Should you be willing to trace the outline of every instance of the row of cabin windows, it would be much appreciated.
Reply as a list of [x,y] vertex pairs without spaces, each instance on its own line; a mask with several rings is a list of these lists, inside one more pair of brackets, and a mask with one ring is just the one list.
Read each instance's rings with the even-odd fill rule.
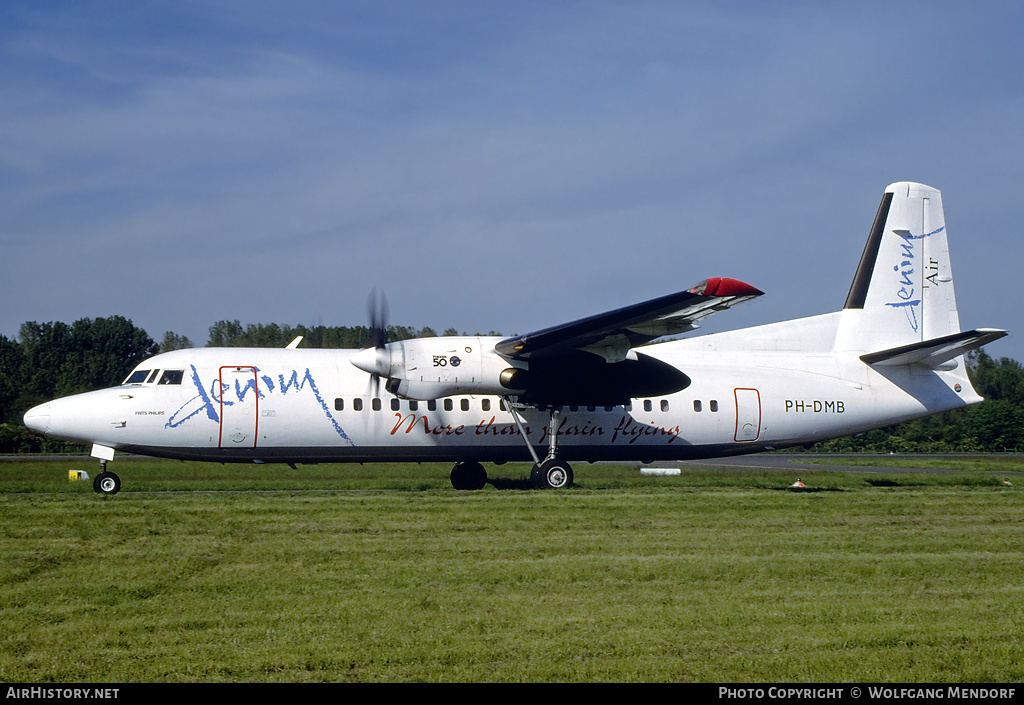
[[[650,412],[654,409],[652,400],[643,400],[643,408],[645,412]],[[709,408],[711,412],[716,413],[719,411],[719,405],[717,400],[711,400],[709,403]],[[695,412],[701,412],[703,409],[703,404],[701,400],[693,400],[693,408]],[[662,412],[669,411],[669,400],[661,400],[659,405]],[[627,410],[631,407],[627,406]]]
[[[426,411],[436,411],[438,404],[437,400],[431,400],[424,402],[413,400],[408,400],[408,411],[418,411],[421,403],[425,403]],[[356,397],[352,399],[351,407],[352,411],[362,411],[364,407],[364,398]],[[372,398],[369,403],[373,411],[382,411],[383,403],[381,398]],[[441,400],[443,409],[447,411],[454,411],[454,401],[451,397]],[[484,398],[480,400],[480,410],[486,412],[491,411],[492,403],[490,399]],[[336,397],[334,405],[335,411],[345,411],[345,399]],[[401,411],[401,403],[399,399],[393,397],[390,401],[390,410],[395,411]],[[464,398],[459,400],[460,411],[470,411],[470,399]],[[649,399],[643,401],[643,408],[645,412],[652,412],[654,408],[653,401]],[[709,405],[710,411],[716,414],[719,410],[719,405],[717,400],[710,400]],[[660,411],[667,412],[670,408],[668,400],[662,399],[659,404]],[[695,412],[701,412],[703,408],[702,402],[694,399],[693,406]],[[580,410],[580,406],[572,405],[568,407],[570,412],[576,412]],[[597,406],[585,406],[586,411],[592,412],[597,410]],[[504,401],[499,401],[499,410],[506,411]],[[609,405],[602,408],[606,411],[611,412],[615,407]],[[626,411],[632,411],[632,403],[624,406]]]
[[[351,407],[352,411],[362,411],[364,407],[364,398],[357,397],[352,399]],[[372,398],[369,403],[373,411],[381,411],[383,403],[381,398]],[[454,400],[446,397],[442,402],[443,410],[448,411],[454,410]],[[390,409],[394,411],[401,411],[400,400],[393,397],[390,401]],[[345,400],[337,397],[334,404],[335,411],[343,411],[345,407]],[[408,411],[418,411],[421,402],[415,400],[408,400]],[[424,401],[427,411],[437,411],[437,400]],[[491,411],[491,399],[481,399],[481,411]],[[465,411],[470,411],[470,402],[468,398],[460,399],[460,410]],[[504,403],[500,402],[500,408],[504,410]]]

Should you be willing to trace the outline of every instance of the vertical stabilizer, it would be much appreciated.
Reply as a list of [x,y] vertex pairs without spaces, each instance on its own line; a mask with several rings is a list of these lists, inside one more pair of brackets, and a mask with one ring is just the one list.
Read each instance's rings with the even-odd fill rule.
[[941,196],[937,189],[918,183],[901,182],[890,185],[885,191],[846,302],[836,350],[871,351],[902,346],[960,333]]

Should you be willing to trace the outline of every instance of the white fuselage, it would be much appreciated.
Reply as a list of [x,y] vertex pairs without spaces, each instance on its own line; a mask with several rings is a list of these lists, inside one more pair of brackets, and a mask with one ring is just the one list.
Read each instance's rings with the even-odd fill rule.
[[[26,424],[50,435],[136,453],[173,458],[225,462],[363,462],[393,460],[424,461],[530,461],[530,453],[501,397],[485,395],[450,396],[429,401],[402,399],[374,387],[368,375],[350,363],[354,350],[198,348],[157,355],[136,368],[143,381],[65,398],[36,407],[26,415]],[[558,423],[558,454],[568,460],[670,460],[757,452],[842,436],[979,401],[966,376],[961,358],[952,370],[939,371],[912,365],[877,369],[860,361],[858,351],[835,352],[842,317],[859,313],[844,311],[811,318],[647,346],[641,352],[677,367],[691,379],[689,387],[667,396],[633,399],[630,405],[563,408]],[[549,413],[526,407],[521,411],[530,444],[541,450],[549,444]],[[499,338],[478,338],[478,349],[491,349]]]

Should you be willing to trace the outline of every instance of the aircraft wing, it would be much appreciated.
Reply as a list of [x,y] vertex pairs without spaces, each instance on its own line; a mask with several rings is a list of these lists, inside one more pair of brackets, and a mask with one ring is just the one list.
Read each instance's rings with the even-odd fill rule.
[[495,347],[496,352],[510,359],[525,359],[560,356],[580,351],[589,352],[600,356],[609,362],[620,362],[632,348],[663,336],[679,334],[697,328],[696,321],[714,313],[762,295],[762,291],[740,281],[724,278],[711,278],[690,289],[619,309],[500,341]]

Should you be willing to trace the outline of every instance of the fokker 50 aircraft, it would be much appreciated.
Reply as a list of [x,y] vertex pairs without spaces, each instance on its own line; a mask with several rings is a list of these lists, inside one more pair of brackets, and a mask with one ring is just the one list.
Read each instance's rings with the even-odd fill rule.
[[1006,335],[995,329],[960,330],[940,191],[917,183],[900,182],[886,188],[844,307],[838,312],[718,334],[653,343],[658,338],[691,332],[702,318],[763,294],[736,279],[714,278],[678,293],[516,337],[442,337],[386,342],[379,312],[373,325],[378,340],[365,350],[216,348],[178,350],[158,355],[140,364],[120,386],[59,399],[30,409],[24,419],[27,426],[52,436],[90,444],[102,467],[93,484],[98,493],[117,493],[121,481],[105,467],[117,451],[188,460],[257,463],[452,461],[451,482],[458,489],[480,489],[488,480],[482,462],[533,461],[532,480],[536,487],[561,488],[573,484],[570,461],[629,460],[647,462],[744,454],[804,444],[863,431],[981,401],[967,377],[963,353]]

